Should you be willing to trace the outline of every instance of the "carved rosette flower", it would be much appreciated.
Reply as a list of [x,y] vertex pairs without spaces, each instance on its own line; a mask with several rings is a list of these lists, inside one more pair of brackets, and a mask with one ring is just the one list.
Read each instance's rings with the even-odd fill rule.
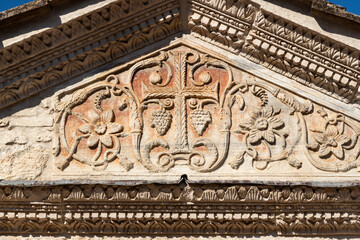
[[123,126],[119,124],[114,122],[114,114],[112,110],[105,111],[100,115],[91,109],[88,113],[89,122],[79,127],[79,131],[84,134],[90,134],[87,143],[90,148],[96,147],[100,141],[103,145],[109,148],[113,147],[113,141],[111,137],[112,133],[113,134],[119,133],[123,131]]
[[326,129],[325,132],[319,133],[315,133],[314,136],[315,140],[319,143],[320,147],[318,153],[320,158],[325,158],[331,156],[333,153],[337,159],[342,159],[344,158],[344,152],[343,145],[344,145],[350,142],[351,138],[345,135],[341,134],[340,134],[337,127],[333,125],[329,125]]
[[275,131],[284,127],[284,121],[280,120],[278,116],[279,112],[275,112],[271,106],[267,106],[254,111],[250,111],[247,117],[242,120],[238,125],[249,134],[249,140],[251,144],[255,144],[261,142],[259,141],[264,140],[270,144],[275,144]]

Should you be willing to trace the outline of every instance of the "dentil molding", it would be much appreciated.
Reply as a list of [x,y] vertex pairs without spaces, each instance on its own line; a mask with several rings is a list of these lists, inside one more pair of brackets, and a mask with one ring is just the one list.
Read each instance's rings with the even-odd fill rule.
[[0,187],[0,195],[2,200],[0,206],[0,234],[47,235],[129,235],[138,236],[143,235],[158,236],[195,235],[240,236],[248,235],[303,236],[358,236],[360,227],[358,210],[360,191],[358,187],[348,188],[316,188],[300,186],[290,187],[285,186],[227,185],[223,184],[213,185],[199,185],[183,182],[177,185],[142,185],[130,187],[111,185],[66,185],[35,187],[18,187],[14,186]]
[[[186,33],[189,28],[192,35],[205,39],[234,53],[239,54],[297,81],[309,87],[358,107],[359,51],[302,26],[265,11],[250,1],[236,1],[232,4],[228,1],[191,0],[186,3],[178,1],[164,1],[154,0],[141,2],[141,1],[117,1],[97,10],[0,50],[0,73],[1,90],[0,107],[5,107],[45,89],[84,73],[121,57],[130,52],[180,32]],[[181,22],[189,22],[187,26]]]

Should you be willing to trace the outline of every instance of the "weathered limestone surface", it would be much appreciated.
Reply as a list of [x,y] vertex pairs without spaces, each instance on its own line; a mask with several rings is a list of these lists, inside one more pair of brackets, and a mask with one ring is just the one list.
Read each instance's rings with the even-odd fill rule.
[[256,0],[170,0],[108,0],[85,2],[38,1],[3,13],[0,17],[1,36],[3,47],[0,52],[0,232],[6,234],[18,233],[54,235],[58,234],[83,235],[89,234],[170,235],[228,235],[351,236],[359,235],[360,163],[360,87],[359,17],[323,0],[304,1]]
[[[42,100],[38,106],[22,109],[2,119],[2,176],[4,180],[24,179],[39,180],[84,180],[88,181],[105,180],[126,180],[141,183],[149,181],[173,183],[179,181],[181,175],[186,174],[190,182],[204,182],[219,181],[268,183],[273,182],[327,186],[354,185],[358,183],[358,144],[359,124],[356,120],[359,110],[349,112],[347,104],[331,99],[335,104],[326,101],[328,97],[321,93],[300,95],[305,90],[294,83],[289,86],[277,87],[288,80],[260,66],[256,67],[259,73],[250,70],[251,62],[217,49],[208,50],[202,40],[184,36],[166,47],[100,75],[69,86]],[[17,167],[28,154],[27,167]],[[35,157],[40,150],[42,157]],[[265,75],[271,75],[272,82]]]
[[342,184],[356,184],[358,180],[357,165],[357,144],[358,124],[348,117],[317,104],[309,98],[303,98],[269,83],[247,72],[235,68],[225,60],[225,56],[214,58],[209,51],[203,52],[187,46],[200,44],[198,40],[186,46],[178,46],[186,43],[186,39],[181,39],[174,43],[175,47],[169,47],[128,64],[100,81],[96,80],[87,87],[77,83],[75,90],[68,89],[56,95],[54,152],[55,151],[53,175],[50,179],[67,179],[71,178],[88,179],[90,175],[100,179],[126,179],[139,182],[138,175],[145,181],[177,182],[182,174],[187,174],[189,180],[195,182],[224,181],[287,182],[300,183],[311,182],[325,185]]
[[[88,1],[80,0],[75,2],[70,0],[36,0],[12,9],[0,13],[0,24],[1,34],[0,39],[2,43],[2,47],[5,47],[30,37],[38,33],[58,26],[59,24],[67,22],[80,16],[87,12],[94,11],[116,0],[86,0]],[[44,21],[45,17],[47,21]]]

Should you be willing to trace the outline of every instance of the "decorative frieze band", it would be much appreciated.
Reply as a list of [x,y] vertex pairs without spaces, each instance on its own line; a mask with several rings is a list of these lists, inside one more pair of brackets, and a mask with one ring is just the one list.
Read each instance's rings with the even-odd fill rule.
[[126,186],[94,185],[27,187],[0,187],[0,234],[7,234],[17,233],[50,235],[79,234],[163,235],[233,235],[299,235],[306,236],[313,235],[321,236],[332,235],[359,235],[360,226],[359,217],[359,207],[360,191],[359,187],[341,188],[316,188],[301,186],[290,187],[282,186],[228,185],[189,185],[184,182],[177,185],[154,185]]

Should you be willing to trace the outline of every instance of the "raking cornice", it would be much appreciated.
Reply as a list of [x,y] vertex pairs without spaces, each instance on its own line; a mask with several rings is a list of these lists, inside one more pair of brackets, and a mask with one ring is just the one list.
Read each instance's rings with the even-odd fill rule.
[[226,1],[214,1],[192,0],[191,4],[192,14],[189,22],[193,35],[209,41],[227,50],[241,55],[312,88],[317,89],[324,93],[352,104],[358,107],[359,65],[359,51],[300,25],[261,9],[253,4],[240,1],[230,7],[226,5]]
[[180,25],[178,1],[150,1],[145,5],[133,1],[128,5],[119,1],[54,28],[33,36],[25,40],[2,49],[0,55],[0,72],[1,80],[0,106],[5,107],[27,97],[56,84],[70,79],[118,58],[137,49],[165,38],[179,31]]
[[188,22],[189,33],[206,40],[231,52],[236,53],[310,87],[355,106],[359,107],[358,89],[359,85],[359,51],[355,49],[293,22],[265,11],[260,6],[249,1],[235,1],[233,5],[224,1],[189,0],[188,2],[151,0],[144,3],[137,1],[119,1],[48,30],[0,50],[0,108],[3,108],[57,84],[68,80],[121,57],[130,52],[181,32],[188,33],[187,27],[180,23]]

